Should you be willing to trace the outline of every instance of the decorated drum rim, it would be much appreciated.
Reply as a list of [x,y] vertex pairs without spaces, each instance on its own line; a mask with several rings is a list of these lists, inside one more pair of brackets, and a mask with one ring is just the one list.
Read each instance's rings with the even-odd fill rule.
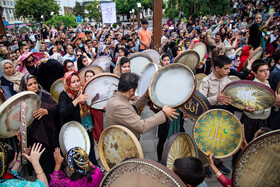
[[[197,90],[195,90],[195,92],[193,96],[192,95],[192,99],[194,96],[197,100],[201,101],[199,102],[204,104],[202,106],[205,111],[202,114],[207,111],[211,109],[211,105],[207,98],[201,93]],[[195,116],[191,114],[187,113],[188,116],[193,120],[194,120],[194,121],[198,119],[200,115]],[[186,113],[185,110],[182,109],[182,108],[184,105],[183,106],[179,108],[181,112],[182,111],[185,114]],[[187,104],[186,102],[185,104]]]
[[[189,67],[193,72],[198,66],[200,61],[200,57],[198,53],[199,52],[194,51],[196,50],[189,49],[187,50],[186,50],[182,52],[176,57],[175,56],[174,63],[178,63],[180,62],[178,62],[181,58],[189,53],[191,53],[195,54],[198,58],[198,60],[194,68],[195,69],[192,69]],[[180,63],[180,64],[184,64],[182,63]]]
[[90,65],[88,66],[87,66],[83,68],[79,71],[79,76],[81,80],[80,79],[81,83],[81,84],[85,83],[85,75],[84,75],[86,71],[90,70],[94,72],[96,76],[97,75],[101,73],[104,73],[104,71],[100,66],[96,65]]
[[200,151],[206,155],[208,155],[208,153],[204,152],[198,145],[196,141],[195,129],[198,124],[198,123],[202,117],[207,114],[214,111],[219,111],[227,113],[231,115],[237,122],[241,129],[240,138],[239,142],[235,149],[233,151],[226,155],[220,156],[215,156],[215,158],[220,159],[227,158],[235,154],[240,148],[243,142],[244,138],[243,130],[242,129],[242,125],[238,118],[235,115],[228,111],[223,109],[211,109],[200,115],[200,116],[195,123],[193,127],[193,139],[196,145]]
[[164,148],[162,155],[161,161],[163,165],[167,167],[167,162],[170,150],[173,143],[179,136],[187,136],[188,142],[191,146],[191,151],[192,157],[196,157],[196,152],[194,143],[191,137],[187,134],[183,132],[179,132],[174,134],[167,140],[165,145]]
[[[237,76],[236,75],[230,75],[228,76],[232,80],[231,78],[235,78],[235,79],[238,79],[238,82],[239,80],[242,80]],[[235,82],[235,81],[232,81],[232,82]],[[237,81],[237,80],[236,80]]]
[[173,172],[165,166],[155,161],[142,158],[138,159],[132,159],[125,161],[122,162],[113,167],[111,170],[106,173],[101,182],[100,185],[102,187],[108,178],[110,178],[110,175],[117,169],[121,166],[126,164],[133,163],[140,164],[144,164],[149,166],[157,170],[162,173],[170,179],[176,184],[178,184],[175,186],[180,187],[185,186],[184,182]]
[[[247,80],[238,80],[240,81],[235,81],[230,83],[225,86],[225,87],[222,91],[223,94],[224,92],[224,91],[228,89],[230,86],[234,85],[243,84],[252,85],[252,84],[260,87],[266,90],[270,93],[271,93],[274,98],[275,98],[275,94],[273,90],[269,87],[261,83],[255,81]],[[245,107],[239,107],[241,106],[234,104],[233,102],[229,104],[231,105],[242,110],[244,110]]]
[[[121,125],[114,125],[107,127],[101,134],[99,140],[98,148],[99,152],[100,160],[104,167],[106,171],[110,171],[112,168],[109,167],[106,161],[105,155],[103,149],[103,142],[105,134],[112,129],[118,129],[124,131],[131,139],[135,145],[136,148],[140,158],[144,158],[144,154],[140,143],[139,141],[133,132],[128,129],[128,128]],[[116,167],[118,165],[117,163]],[[113,169],[115,167],[114,165]]]
[[[89,64],[92,65],[96,65],[94,64],[95,62],[96,61],[102,58],[107,58],[106,61],[107,59],[110,63],[111,61],[110,57],[106,56],[100,56],[96,58]],[[98,66],[98,65],[97,64],[97,66]]]
[[200,77],[204,77],[202,79],[208,76],[204,73],[197,73],[199,74],[195,74],[196,79],[197,78]]
[[[53,83],[51,86],[50,91],[50,93],[54,99],[55,99],[57,103],[58,103],[59,94],[57,100],[56,99],[57,98],[54,98],[53,93],[55,89],[56,85],[56,83],[61,82],[62,80],[62,84],[64,85],[63,80],[63,78],[60,78],[58,79],[54,82]],[[63,86],[63,90],[64,90],[64,86]]]
[[114,74],[110,73],[101,73],[99,74],[93,76],[95,77],[91,77],[93,78],[85,84],[83,91],[84,94],[86,89],[88,85],[88,84],[92,83],[90,82],[98,78],[105,76],[109,76],[117,78],[119,81],[120,77]]
[[85,140],[86,151],[89,156],[90,151],[90,147],[91,147],[89,136],[86,130],[79,122],[75,121],[71,121],[66,123],[61,127],[61,129],[59,133],[59,144],[61,148],[62,153],[65,155],[66,155],[68,151],[66,149],[64,142],[64,137],[63,139],[64,133],[66,128],[71,125],[75,126],[81,131],[85,138],[84,140]]
[[[241,170],[243,169],[237,166],[240,164],[238,163],[242,164],[242,168],[244,166],[244,163],[240,163],[243,156],[245,155],[249,157],[252,153],[246,153],[250,150],[248,149],[253,149],[255,146],[255,149],[250,152],[256,153],[256,149],[260,149],[260,147],[255,145],[267,138],[272,136],[276,136],[278,135],[280,140],[280,130],[278,129],[279,130],[274,130],[264,134],[251,141],[241,152],[238,156],[236,163],[233,169],[232,178],[232,186],[239,186],[235,183],[239,183],[238,182],[240,175],[236,174],[240,171],[237,170]],[[263,149],[264,146],[265,148],[265,145],[263,144],[261,144]]]
[[[200,57],[200,61],[202,61],[205,56],[207,52],[207,48],[206,44],[202,42],[197,42],[199,43],[194,44],[192,48],[192,50],[195,50],[195,48],[201,45],[201,47],[202,45],[205,50],[204,56]],[[197,53],[199,54],[198,51]]]
[[[3,112],[8,106],[9,108],[11,104],[16,101],[21,99],[21,97],[25,97],[26,96],[31,95],[35,97],[37,101],[35,101],[38,105],[37,104],[38,108],[35,110],[38,110],[41,106],[41,98],[35,93],[31,91],[25,91],[18,93],[11,97],[7,100],[1,105],[0,106],[0,113],[4,113]],[[26,121],[27,123],[26,122],[26,127],[28,127],[34,120],[35,118],[32,114],[32,118],[28,121]],[[19,127],[18,132],[20,129]]]
[[[152,88],[154,84],[154,82],[159,74],[166,69],[170,67],[175,68],[183,68],[190,72],[193,78],[194,82],[194,84],[192,88],[192,92],[189,96],[183,103],[174,106],[171,108],[178,108],[182,106],[191,99],[195,92],[196,88],[196,79],[192,70],[187,66],[183,64],[178,63],[174,64],[175,63],[171,64],[170,64],[163,67],[156,72],[152,78],[150,84],[148,88],[149,93],[149,97],[152,102],[156,105],[158,104],[154,99],[152,94]],[[159,107],[161,107],[160,105]]]

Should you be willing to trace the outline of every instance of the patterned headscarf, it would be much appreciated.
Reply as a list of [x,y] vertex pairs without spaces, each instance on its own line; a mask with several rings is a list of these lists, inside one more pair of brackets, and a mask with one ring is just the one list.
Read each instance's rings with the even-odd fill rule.
[[7,159],[7,151],[6,147],[1,143],[3,142],[0,142],[0,177],[1,179],[6,172],[7,166],[8,166]]
[[[81,121],[82,124],[86,130],[91,130],[93,127],[93,123],[91,114],[90,109],[90,107],[84,102],[80,102],[79,105],[80,109],[80,113]],[[78,74],[78,72],[74,71],[69,71],[71,72],[66,72],[64,76],[64,89],[66,93],[67,93],[70,98],[74,100],[76,98],[82,93],[82,86],[80,86],[78,93],[75,92],[70,89],[71,83],[71,78],[74,73],[79,79],[80,81],[80,78]]]
[[78,72],[74,71],[70,71],[65,73],[63,82],[64,84],[64,89],[65,91],[71,99],[74,99],[79,96],[82,90],[82,87],[80,86],[78,93],[73,92],[70,88],[71,84],[71,78],[74,73],[77,77],[78,75],[79,81],[80,79]]
[[71,149],[70,149],[65,157],[67,162],[69,166],[73,168],[76,173],[79,173],[83,175],[86,175],[90,168],[89,163],[89,157],[85,150],[79,147],[75,147]]

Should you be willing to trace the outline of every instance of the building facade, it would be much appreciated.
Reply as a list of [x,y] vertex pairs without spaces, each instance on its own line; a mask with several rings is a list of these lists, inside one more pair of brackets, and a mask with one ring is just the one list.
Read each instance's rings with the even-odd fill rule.
[[2,19],[3,17],[3,22],[10,24],[8,25],[18,24],[23,22],[23,19],[22,18],[18,19],[15,16],[15,0],[0,0],[0,6],[2,6],[4,10],[3,12]]

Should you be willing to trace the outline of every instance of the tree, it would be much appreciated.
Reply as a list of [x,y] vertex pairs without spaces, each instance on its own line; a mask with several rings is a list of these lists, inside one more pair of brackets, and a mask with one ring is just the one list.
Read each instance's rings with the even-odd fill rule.
[[229,9],[229,0],[168,0],[167,7],[165,11],[166,16],[172,18],[178,17],[181,10],[183,12],[183,16],[188,18],[189,16],[196,17],[203,15],[224,15]]
[[33,16],[34,19],[38,21],[42,21],[41,15],[45,16],[44,17],[44,20],[49,20],[52,16],[51,17],[51,12],[53,12],[57,14],[59,13],[60,6],[54,1],[56,0],[43,0],[45,1],[37,0],[16,0],[15,9],[15,14],[17,18],[23,17],[26,18],[30,16]]
[[56,15],[52,17],[53,18],[44,23],[50,27],[53,25],[58,29],[59,29],[62,24],[63,23],[65,27],[77,26],[76,17],[73,15],[69,15],[61,16],[63,15],[58,16]]
[[85,10],[84,12],[85,8],[82,4],[83,3],[81,3],[77,1],[76,1],[75,5],[73,9],[73,14],[76,16],[81,16],[83,19],[85,16]]
[[[90,19],[95,19],[93,20],[98,21],[98,7],[97,7],[99,4],[99,2],[95,0],[93,2],[86,5],[85,8],[86,9],[88,13],[87,12],[86,17]],[[100,21],[101,21],[101,17],[103,16],[100,16]],[[101,15],[101,9],[100,11],[100,15]]]

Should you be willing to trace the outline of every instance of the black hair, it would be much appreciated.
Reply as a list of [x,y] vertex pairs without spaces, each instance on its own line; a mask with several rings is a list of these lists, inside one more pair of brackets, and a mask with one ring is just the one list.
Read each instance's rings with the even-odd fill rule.
[[275,64],[280,64],[279,59],[280,61],[280,50],[278,50],[274,53],[273,57]]
[[87,72],[88,73],[93,73],[91,74],[95,75],[94,71],[91,70],[87,70],[84,75],[86,77]]
[[120,61],[120,66],[122,66],[126,63],[129,62],[130,64],[130,60],[126,57],[122,57]]
[[205,175],[205,171],[204,167],[202,163],[198,158],[192,157],[182,157],[184,158],[179,158],[175,160],[174,165],[174,171],[181,179],[185,184],[188,184],[192,186],[196,186],[200,184],[204,181]]
[[127,41],[128,40],[126,36],[124,36],[120,39],[123,41]]
[[56,45],[60,44],[63,45],[63,42],[61,41],[56,41],[55,44]]
[[253,72],[257,73],[258,70],[260,66],[267,65],[269,64],[265,61],[260,59],[259,59],[257,60],[256,60],[253,62],[252,67],[251,66]]
[[79,71],[83,68],[85,67],[83,63],[82,64],[83,59],[87,58],[87,57],[82,55],[78,58],[77,62],[78,70]]
[[[85,175],[75,172],[70,176],[71,181],[79,181],[77,180],[81,179],[86,176],[87,180],[87,182],[91,182],[92,180],[92,174],[94,173],[95,169],[94,167],[90,167],[89,170],[90,171],[87,171],[86,175]],[[74,75],[73,73],[72,77]]]
[[93,42],[89,39],[85,41],[86,45],[88,42]]
[[168,54],[164,53],[161,55],[161,62],[165,57],[169,57],[170,59],[170,56]]
[[49,55],[52,56],[54,54],[53,51],[53,49],[56,47],[52,47],[49,51]]
[[141,22],[142,25],[147,24],[148,24],[148,21],[146,19],[142,19]]
[[129,91],[132,87],[135,91],[138,85],[139,77],[137,74],[128,72],[129,73],[125,73],[121,74],[118,86],[118,91],[122,93],[124,93],[128,91]]
[[177,56],[177,52],[179,48],[182,48],[180,46],[176,46],[172,49],[172,53],[173,57],[176,57]]
[[123,47],[118,48],[118,51],[121,50],[124,52],[125,52],[125,48]]
[[214,69],[217,65],[219,68],[222,68],[226,65],[231,64],[231,60],[225,55],[221,55],[217,56],[214,60]]

